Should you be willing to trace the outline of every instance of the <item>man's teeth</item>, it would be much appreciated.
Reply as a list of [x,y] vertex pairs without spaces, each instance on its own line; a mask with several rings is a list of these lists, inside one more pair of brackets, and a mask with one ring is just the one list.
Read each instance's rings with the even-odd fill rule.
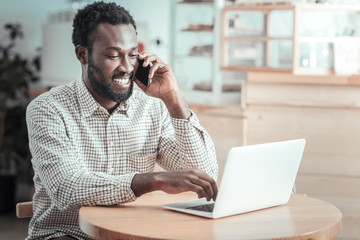
[[129,79],[130,78],[119,78],[112,80],[117,83],[124,84],[128,83]]

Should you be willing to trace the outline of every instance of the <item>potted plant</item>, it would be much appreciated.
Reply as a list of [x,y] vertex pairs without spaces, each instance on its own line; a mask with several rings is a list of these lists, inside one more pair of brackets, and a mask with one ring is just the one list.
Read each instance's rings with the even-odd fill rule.
[[32,167],[30,161],[31,157],[28,145],[28,139],[25,115],[27,106],[29,102],[29,84],[38,80],[38,74],[40,67],[40,60],[38,56],[29,61],[14,51],[14,47],[19,39],[23,38],[23,34],[20,23],[15,24],[9,23],[4,26],[8,33],[9,40],[7,44],[0,42],[0,188],[2,192],[0,195],[0,212],[7,212],[13,209],[15,198],[15,189],[18,181],[24,181],[28,183],[32,183]]

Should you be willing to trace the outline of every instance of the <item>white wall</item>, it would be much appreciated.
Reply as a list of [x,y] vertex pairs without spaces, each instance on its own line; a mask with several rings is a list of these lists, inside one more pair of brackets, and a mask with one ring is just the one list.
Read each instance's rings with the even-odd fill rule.
[[4,24],[9,23],[21,23],[23,28],[24,34],[24,39],[18,42],[17,49],[21,54],[28,57],[36,55],[36,49],[42,45],[42,39],[41,26],[47,19],[48,14],[54,13],[59,10],[64,10],[68,5],[65,0],[50,1],[42,0],[23,1],[19,0],[4,0],[0,2],[0,41],[2,45],[7,39],[7,32],[3,29]]
[[[24,33],[24,39],[18,42],[16,50],[26,57],[31,58],[37,54],[36,49],[42,46],[42,25],[48,20],[48,16],[59,11],[72,10],[72,3],[68,0],[58,0],[54,1],[44,0],[2,0],[0,3],[0,45],[6,44],[7,38],[7,33],[3,27],[6,23],[13,23],[17,22],[22,24]],[[170,13],[171,1],[165,0],[118,0],[114,1],[130,11],[139,26],[148,26],[148,32],[147,36],[150,43],[148,50],[158,55],[168,63],[170,58],[170,26],[171,28]],[[156,39],[160,39],[162,44],[159,46],[156,45]],[[80,1],[81,5],[95,1]]]
[[[117,2],[129,11],[133,16],[138,25],[146,23],[148,24],[149,39],[151,44],[149,50],[149,51],[153,52],[159,56],[168,63],[170,61],[171,31],[171,1],[169,0],[119,0],[115,2]],[[156,45],[156,39],[160,40],[162,44],[159,46]]]

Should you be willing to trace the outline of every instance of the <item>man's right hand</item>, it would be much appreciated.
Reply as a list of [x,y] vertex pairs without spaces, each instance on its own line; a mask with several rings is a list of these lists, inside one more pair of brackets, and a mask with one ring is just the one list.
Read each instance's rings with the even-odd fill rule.
[[136,196],[140,196],[148,192],[159,190],[163,191],[170,194],[174,194],[189,191],[196,192],[199,198],[205,197],[208,200],[212,199],[216,200],[216,198],[218,191],[216,181],[200,169],[185,169],[183,170],[167,172],[157,172],[137,174],[134,176],[131,185],[131,187]]

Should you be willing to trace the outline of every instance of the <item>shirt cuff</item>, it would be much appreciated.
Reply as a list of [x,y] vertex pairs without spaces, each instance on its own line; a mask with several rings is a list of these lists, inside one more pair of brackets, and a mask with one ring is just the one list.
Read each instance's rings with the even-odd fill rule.
[[131,190],[131,185],[133,177],[137,174],[138,174],[136,171],[135,173],[131,173],[126,175],[121,176],[119,186],[119,202],[122,203],[135,201],[137,198],[132,189]]
[[195,113],[191,110],[191,114],[189,118],[187,119],[183,119],[171,118],[172,124],[174,128],[176,131],[185,133],[186,132],[193,127],[195,127],[201,130],[203,129],[200,124],[198,119]]

